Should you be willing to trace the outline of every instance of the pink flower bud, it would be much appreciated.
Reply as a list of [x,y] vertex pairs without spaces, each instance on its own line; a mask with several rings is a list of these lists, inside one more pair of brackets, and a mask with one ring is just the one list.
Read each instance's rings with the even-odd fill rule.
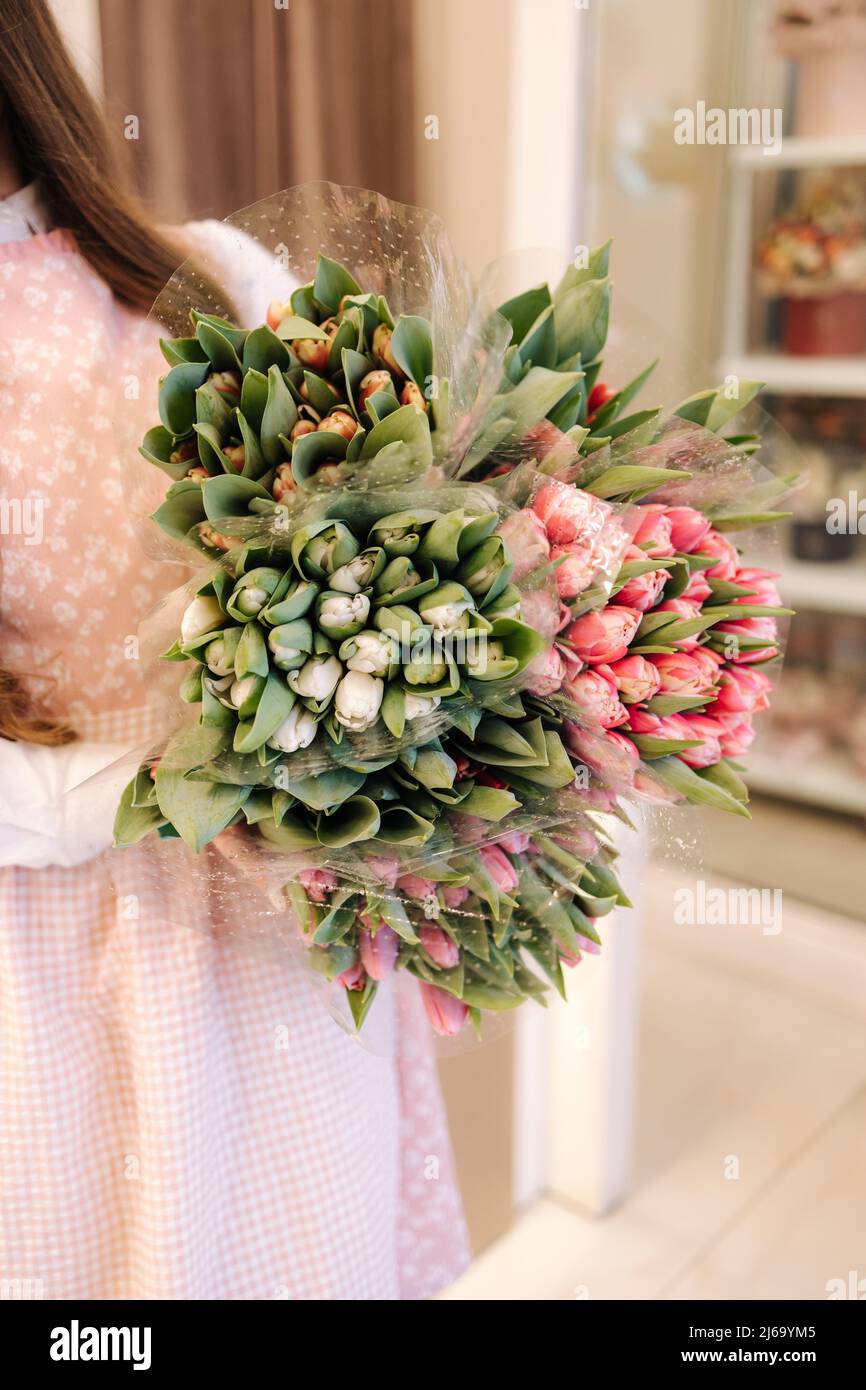
[[688,506],[667,508],[666,514],[670,528],[671,541],[676,552],[688,554],[702,549],[701,543],[710,529],[711,522],[704,514]]
[[755,732],[751,724],[751,713],[745,713],[740,716],[720,716],[720,722],[725,730],[720,739],[721,750],[724,756],[737,757],[744,755],[748,750],[755,737]]
[[586,613],[576,620],[566,631],[564,640],[580,659],[591,665],[616,661],[624,657],[641,621],[642,616],[640,612],[622,605],[609,605],[600,611]]
[[455,1036],[461,1029],[468,1015],[468,1006],[462,1001],[438,987],[422,981],[420,985],[425,1012],[432,1028],[439,1036]]
[[328,894],[336,889],[338,884],[337,876],[329,870],[323,869],[306,869],[299,872],[298,879],[310,899],[318,904],[322,904],[326,902]]
[[666,557],[674,554],[674,546],[671,539],[671,527],[663,504],[653,503],[639,506],[639,523],[633,537],[633,543],[641,549],[645,555],[652,557]]
[[531,838],[528,832],[518,831],[513,831],[500,837],[497,843],[502,849],[513,855],[523,854],[529,849]]
[[317,431],[335,433],[347,440],[351,440],[360,427],[357,421],[347,410],[335,410],[321,420],[317,427]]
[[661,682],[660,674],[654,665],[640,654],[627,656],[608,665],[601,665],[595,669],[612,682],[625,702],[632,703],[649,700],[659,690]]
[[504,893],[510,893],[517,888],[519,880],[517,873],[506,854],[498,845],[487,845],[480,848],[480,856],[485,869],[499,890]]
[[[667,569],[649,571],[635,576],[625,583],[610,600],[613,605],[624,605],[644,613],[655,606],[662,592],[668,577]],[[642,552],[638,552],[641,558],[645,558]]]
[[771,616],[761,616],[728,621],[716,625],[715,631],[736,638],[742,637],[757,638],[765,641],[766,645],[756,649],[742,649],[738,646],[730,653],[729,658],[732,662],[747,664],[773,658],[777,653],[777,621]]
[[629,711],[620,701],[615,687],[612,683],[594,671],[589,670],[579,674],[567,683],[564,689],[566,694],[589,720],[599,724],[604,728],[611,728],[624,723],[629,719]]
[[730,714],[766,710],[769,706],[768,694],[772,687],[772,682],[765,674],[742,665],[725,666],[721,673],[715,701],[707,708],[707,712],[715,715]]
[[596,567],[596,562],[591,548],[576,542],[560,546],[554,546],[550,554],[550,559],[559,562],[554,574],[555,580],[561,599],[573,599],[583,592],[589,585]]
[[469,889],[464,886],[444,886],[442,889],[442,896],[446,907],[450,909],[457,909],[466,901],[469,895]]
[[711,587],[705,576],[705,572],[701,570],[696,570],[691,573],[687,584],[680,597],[701,606],[711,594]]
[[343,986],[346,990],[362,990],[366,982],[366,973],[364,967],[360,962],[356,963],[340,974],[336,978],[337,982]]
[[540,489],[532,503],[532,509],[544,524],[550,541],[556,546],[568,546],[577,541],[586,542],[590,537],[598,534],[611,513],[610,505],[577,488],[552,480]]
[[422,900],[435,893],[435,883],[431,880],[412,873],[400,876],[396,882],[396,887],[413,899]]
[[357,403],[359,411],[364,409],[371,396],[379,392],[388,392],[393,393],[393,383],[390,373],[383,369],[377,369],[367,373],[360,381],[357,393]]
[[[654,611],[659,612],[668,612],[685,621],[696,619],[702,615],[699,605],[683,598],[667,599],[660,603]],[[690,650],[698,645],[703,634],[699,632],[669,643],[679,650]]]
[[401,390],[399,398],[402,405],[413,405],[419,410],[425,413],[429,412],[429,404],[420,387],[413,381],[407,381]]
[[547,561],[550,554],[550,548],[544,524],[534,511],[524,510],[506,517],[497,530],[504,542],[514,566],[512,578],[517,582]]
[[442,968],[449,969],[458,965],[460,960],[460,953],[459,948],[453,940],[442,928],[432,924],[425,924],[420,927],[419,932],[422,947],[434,962]]
[[361,930],[360,951],[361,962],[368,976],[375,980],[380,981],[388,977],[394,970],[400,947],[400,937],[385,923],[381,921],[375,933],[366,928]]
[[703,739],[702,744],[698,747],[683,750],[679,755],[684,763],[693,768],[703,768],[713,765],[719,761],[722,755],[720,739],[725,732],[724,727],[715,719],[700,713],[687,711],[682,716],[689,729],[689,737]]
[[706,669],[703,663],[694,660],[689,654],[676,652],[651,655],[649,659],[656,668],[660,677],[660,689],[662,693],[690,697],[697,697],[707,694],[713,683],[707,683]]
[[291,465],[284,462],[277,467],[272,488],[272,494],[275,501],[279,504],[286,497],[297,490],[297,484],[293,475]]
[[711,528],[701,542],[700,553],[717,557],[717,562],[710,568],[704,571],[705,577],[725,581],[733,581],[739,564],[739,556],[735,547],[725,536]]
[[539,698],[546,698],[556,693],[560,688],[565,677],[565,667],[561,656],[556,647],[552,647],[538,655],[530,664],[526,672],[529,682],[526,688],[529,693]]
[[774,606],[782,606],[782,600],[777,587],[773,581],[779,577],[778,573],[759,568],[743,567],[736,571],[734,582],[753,591],[749,596],[743,595],[733,599],[734,604]]
[[270,302],[267,312],[267,324],[274,331],[276,331],[283,319],[294,312],[293,311],[290,299],[283,300],[275,299]]

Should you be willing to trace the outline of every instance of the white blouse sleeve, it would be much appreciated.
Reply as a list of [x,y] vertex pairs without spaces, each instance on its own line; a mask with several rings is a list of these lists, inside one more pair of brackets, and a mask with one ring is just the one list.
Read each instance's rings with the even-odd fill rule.
[[191,253],[219,284],[224,287],[237,311],[237,321],[245,327],[265,322],[269,302],[274,299],[286,299],[297,284],[296,280],[264,246],[246,233],[225,222],[207,220],[188,223],[181,229],[183,238]]
[[73,867],[103,852],[112,844],[114,816],[123,790],[138,765],[138,752],[130,752],[116,745],[92,742],[74,742],[58,748],[40,746],[0,739],[0,867],[44,868],[51,866]]

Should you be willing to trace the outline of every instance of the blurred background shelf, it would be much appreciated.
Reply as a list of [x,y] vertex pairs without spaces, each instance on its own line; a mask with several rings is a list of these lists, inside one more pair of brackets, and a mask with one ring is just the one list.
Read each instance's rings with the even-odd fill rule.
[[744,380],[758,380],[764,382],[768,390],[799,395],[866,398],[866,356],[836,357],[800,357],[777,352],[757,352],[726,356],[719,362],[718,373],[721,378],[734,374]]
[[780,585],[783,596],[790,606],[800,610],[827,612],[866,617],[866,562],[858,560],[835,563],[818,563],[786,558],[783,563]]
[[826,138],[784,137],[779,154],[766,154],[761,146],[737,146],[732,149],[732,162],[739,167],[765,169],[800,169],[848,167],[866,165],[866,139]]
[[751,752],[748,761],[748,778],[751,791],[857,816],[866,816],[866,773],[852,765],[851,759],[839,752],[826,752],[816,759],[795,759],[772,747]]

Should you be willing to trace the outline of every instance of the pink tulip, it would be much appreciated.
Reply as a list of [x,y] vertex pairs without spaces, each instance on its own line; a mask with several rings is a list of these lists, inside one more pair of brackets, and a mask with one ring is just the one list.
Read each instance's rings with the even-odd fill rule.
[[593,671],[586,671],[579,674],[564,687],[565,692],[586,717],[606,728],[612,728],[628,721],[629,712],[619,699],[615,686],[604,677]]
[[433,924],[425,924],[420,927],[419,932],[422,947],[434,962],[442,968],[449,969],[459,964],[460,956],[459,947],[443,929]]
[[639,506],[639,525],[633,537],[633,543],[642,550],[645,556],[658,557],[666,557],[674,554],[674,546],[671,539],[671,526],[663,504],[654,503]]
[[396,887],[413,899],[422,900],[435,893],[435,885],[433,881],[415,874],[409,873],[399,877],[396,882]]
[[497,530],[505,543],[514,568],[512,578],[516,583],[548,560],[550,552],[550,545],[544,524],[534,511],[528,509],[511,514],[501,524]]
[[772,689],[772,682],[764,673],[742,666],[727,666],[723,669],[714,702],[708,708],[708,712],[714,715],[727,714],[765,710],[769,707],[768,692]]
[[695,570],[690,575],[688,583],[680,596],[682,598],[695,603],[700,606],[711,596],[712,590],[710,585],[705,576],[705,571]]
[[660,716],[637,707],[632,707],[629,711],[629,728],[634,733],[653,737],[679,741],[691,739],[693,735],[689,732],[688,726],[681,715],[675,714]]
[[544,698],[554,694],[559,690],[565,677],[565,665],[558,649],[554,646],[541,653],[532,661],[527,669],[529,682],[526,688],[529,693],[539,698]]
[[759,568],[743,567],[736,571],[734,582],[753,591],[749,596],[743,595],[733,599],[734,604],[774,606],[782,606],[782,600],[777,587],[773,581],[779,577],[778,573]]
[[[557,596],[547,590],[539,589],[526,591],[521,597],[521,613],[522,621],[532,628],[548,641],[552,641],[562,625],[561,604]],[[567,621],[570,617],[570,612],[566,609]]]
[[666,514],[670,525],[671,539],[676,552],[686,554],[702,550],[701,543],[710,529],[711,522],[704,514],[688,506],[668,508]]
[[691,655],[677,652],[652,655],[649,659],[656,668],[660,677],[660,689],[662,693],[688,697],[704,696],[713,686],[707,682],[706,672],[702,663],[693,659]]
[[[668,578],[668,570],[660,569],[648,571],[630,578],[611,598],[610,603],[624,605],[644,613],[653,608],[659,599]],[[637,551],[640,557],[645,558],[643,552]]]
[[450,909],[455,909],[460,907],[465,902],[469,895],[469,889],[464,886],[455,886],[444,886],[442,889],[442,896],[446,907]]
[[346,990],[360,990],[364,988],[366,981],[366,973],[364,967],[360,962],[357,962],[336,977],[337,982],[343,986]]
[[556,568],[554,576],[560,596],[564,599],[573,599],[583,592],[589,585],[596,567],[596,562],[591,548],[576,542],[561,546],[555,546],[551,551],[550,560],[562,562]]
[[563,725],[563,737],[569,752],[608,786],[627,788],[631,783],[635,766],[639,761],[639,755],[633,741],[611,729],[586,729],[566,719]]
[[362,929],[360,947],[361,961],[368,976],[377,981],[387,978],[394,970],[400,947],[400,937],[385,923],[381,921],[375,933],[367,929]]
[[744,755],[748,750],[755,737],[755,731],[752,727],[750,714],[746,713],[741,716],[721,716],[719,721],[725,730],[720,739],[721,749],[724,756],[737,757]]
[[771,658],[777,654],[777,621],[771,616],[763,616],[727,621],[716,625],[714,631],[736,637],[759,638],[768,644],[757,649],[741,650],[738,645],[729,656],[729,660],[735,663],[749,664]]
[[525,853],[531,842],[531,838],[528,832],[518,831],[512,831],[496,840],[499,846],[510,854],[516,855]]
[[621,699],[627,703],[633,703],[650,699],[660,689],[661,677],[655,666],[639,654],[627,656],[608,665],[600,665],[595,669],[614,684],[620,695]]
[[725,731],[718,721],[702,714],[685,712],[682,716],[689,729],[689,737],[703,739],[700,746],[682,751],[679,755],[684,763],[693,768],[702,768],[713,765],[719,761],[722,755],[721,738]]
[[[659,612],[669,612],[681,620],[687,621],[701,617],[701,610],[699,605],[681,597],[674,599],[667,599],[660,603],[654,611]],[[699,632],[669,643],[679,650],[689,650],[697,646],[703,635]]]
[[711,528],[703,539],[701,545],[701,553],[717,557],[716,564],[704,571],[705,577],[725,581],[733,581],[739,564],[739,556],[735,547],[725,536]]
[[680,793],[656,780],[651,771],[652,763],[646,767],[639,770],[634,779],[634,789],[650,802],[661,804],[676,804],[682,799]]
[[306,869],[299,872],[298,879],[310,899],[315,903],[322,904],[326,902],[328,894],[336,889],[338,882],[337,876],[329,870],[317,869]]
[[389,888],[394,888],[399,871],[400,863],[398,856],[381,853],[370,855],[366,860],[367,869],[374,878]]
[[422,981],[420,985],[425,1012],[432,1028],[439,1036],[454,1036],[459,1033],[468,1015],[468,1006],[462,1001],[438,987]]
[[580,660],[592,665],[617,661],[625,656],[641,622],[642,614],[636,610],[623,606],[609,605],[603,609],[582,615],[566,631],[564,640]]
[[482,863],[488,874],[500,891],[507,894],[517,888],[519,881],[517,873],[506,854],[498,845],[487,845],[480,848],[480,855]]
[[567,546],[579,539],[599,533],[612,511],[608,504],[579,489],[552,480],[541,488],[532,503],[532,509],[544,524],[550,541],[556,546]]
[[690,658],[700,666],[705,678],[707,690],[714,689],[719,679],[723,658],[711,649],[705,646],[697,646],[689,651]]

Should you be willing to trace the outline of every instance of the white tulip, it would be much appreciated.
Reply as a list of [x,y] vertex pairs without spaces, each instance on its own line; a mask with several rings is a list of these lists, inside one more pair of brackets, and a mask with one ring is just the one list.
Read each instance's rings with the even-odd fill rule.
[[362,554],[357,556],[352,560],[336,569],[331,575],[329,581],[329,587],[333,590],[355,595],[372,582],[373,570],[375,566],[375,556]]
[[368,597],[360,593],[352,596],[347,594],[325,598],[321,605],[318,619],[319,625],[326,633],[330,631],[335,632],[365,623],[370,610],[370,601]]
[[234,655],[229,656],[224,639],[220,638],[211,642],[206,648],[205,655],[209,670],[219,677],[224,677],[233,673],[234,669]]
[[441,696],[423,697],[407,692],[405,696],[404,709],[406,721],[410,721],[431,713],[440,703]]
[[354,654],[346,662],[348,669],[380,677],[386,676],[394,658],[394,640],[385,634],[371,631],[363,631],[350,640],[355,649]]
[[444,634],[448,634],[468,628],[469,620],[467,609],[469,605],[456,602],[439,605],[422,610],[421,615],[424,621],[438,631]]
[[328,699],[336,687],[343,673],[343,668],[336,656],[312,656],[301,668],[288,674],[288,684],[293,691],[302,697],[312,699],[318,702]]
[[258,678],[254,675],[249,675],[233,682],[230,688],[229,694],[232,704],[236,709],[240,709],[245,702],[255,691]]
[[288,716],[268,740],[268,745],[285,753],[292,753],[309,746],[315,740],[317,732],[317,723],[313,715],[301,704],[296,704]]
[[341,681],[337,688],[335,698],[335,715],[340,724],[353,731],[360,732],[370,727],[377,720],[384,693],[384,682],[366,673],[358,671],[350,671]]
[[181,622],[181,642],[188,642],[221,626],[225,620],[222,610],[215,596],[197,595],[185,609]]

